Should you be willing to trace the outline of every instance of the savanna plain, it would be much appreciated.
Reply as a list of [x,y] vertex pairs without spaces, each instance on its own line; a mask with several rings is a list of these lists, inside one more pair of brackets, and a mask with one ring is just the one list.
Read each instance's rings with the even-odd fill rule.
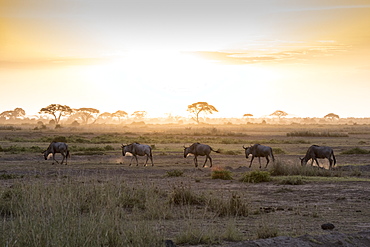
[[[298,124],[282,125],[255,124],[201,125],[91,125],[74,127],[65,125],[57,129],[50,127],[40,129],[30,125],[0,126],[0,215],[1,223],[0,246],[164,246],[167,239],[179,246],[227,246],[249,240],[267,239],[279,236],[297,237],[307,234],[311,236],[329,234],[320,227],[325,223],[331,223],[336,227],[329,232],[347,233],[370,232],[370,125],[344,125],[326,124],[302,125]],[[302,167],[299,158],[304,156],[309,146],[315,144],[333,147],[338,165],[329,170],[328,160],[319,160],[323,168],[308,164]],[[122,157],[121,144],[136,142],[150,145],[153,150],[154,166],[143,167],[146,157],[139,157],[139,167],[135,161],[129,166],[131,156]],[[199,166],[195,168],[192,155],[184,159],[183,149],[195,142],[205,143],[221,153],[212,152],[213,167],[202,167],[206,157],[198,157]],[[53,140],[67,142],[71,155],[67,165],[53,164],[52,159],[44,160],[42,153]],[[249,169],[250,157],[246,159],[243,147],[256,143],[272,147],[276,159],[265,168],[266,160],[262,157],[260,170],[257,157]],[[350,245],[354,238],[348,238],[346,244]],[[61,161],[61,155],[56,153],[56,160]],[[316,240],[312,240],[312,244],[321,244]]]

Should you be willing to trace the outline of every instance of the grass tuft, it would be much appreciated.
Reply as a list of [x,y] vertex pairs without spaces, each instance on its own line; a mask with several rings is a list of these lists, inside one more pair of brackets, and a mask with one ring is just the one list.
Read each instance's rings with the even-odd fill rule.
[[230,171],[223,169],[225,168],[218,167],[216,167],[212,169],[211,176],[212,179],[217,179],[228,180],[232,180],[232,175]]
[[255,183],[267,182],[271,181],[270,172],[264,171],[253,171],[251,172],[247,172],[241,179],[242,182]]

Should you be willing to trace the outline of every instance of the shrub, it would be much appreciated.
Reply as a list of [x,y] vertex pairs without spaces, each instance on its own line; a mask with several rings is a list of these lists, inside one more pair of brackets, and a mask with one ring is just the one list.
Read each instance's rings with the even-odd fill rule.
[[354,147],[356,148],[352,148],[352,149],[341,152],[341,154],[369,154],[370,152],[370,151],[364,149],[358,148],[360,147]]
[[286,165],[281,162],[282,161],[277,160],[272,166],[270,172],[272,176],[291,176],[295,175],[306,176],[315,176],[330,177],[334,177],[334,176],[338,177],[342,175],[340,171],[326,170],[328,169],[319,168],[316,166],[304,165],[306,166],[296,165]]
[[300,185],[304,184],[303,178],[300,176],[289,176],[282,178],[282,179],[279,183],[279,184],[288,185]]
[[67,142],[67,138],[64,136],[55,136],[52,141],[55,142]]
[[264,171],[253,171],[251,172],[247,172],[241,179],[242,182],[254,183],[267,182],[271,181],[270,172]]
[[227,200],[222,200],[218,198],[214,199],[215,198],[211,199],[210,204],[211,210],[215,212],[220,216],[248,216],[249,214],[250,208],[249,203],[244,201],[240,196],[235,193],[232,193],[231,197]]
[[276,154],[286,154],[286,152],[280,148],[273,148],[273,153]]
[[202,196],[196,194],[188,187],[181,186],[179,187],[174,187],[172,192],[169,197],[170,199],[170,203],[177,205],[203,205],[205,202],[205,198]]
[[287,133],[287,136],[290,137],[348,137],[348,134],[344,133],[339,133],[321,132],[320,132],[302,131],[297,131],[293,132]]
[[263,239],[277,237],[278,235],[278,230],[276,228],[269,226],[265,224],[261,226],[260,226],[257,231],[257,239]]
[[222,168],[217,167],[212,169],[211,178],[214,179],[233,180],[232,179],[232,177],[231,172]]
[[106,145],[104,148],[104,150],[109,151],[114,150],[114,147],[110,145]]
[[184,172],[180,170],[173,170],[171,171],[167,171],[166,174],[167,177],[179,177],[183,176],[183,174]]

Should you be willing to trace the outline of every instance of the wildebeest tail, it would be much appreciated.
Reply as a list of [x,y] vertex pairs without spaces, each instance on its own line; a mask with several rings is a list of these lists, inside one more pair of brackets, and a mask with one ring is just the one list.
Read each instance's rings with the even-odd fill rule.
[[275,158],[274,157],[272,147],[271,150],[271,155],[273,162],[275,162]]
[[211,150],[212,151],[218,153],[222,152],[219,150],[221,149],[216,150],[215,151],[212,147]]
[[70,158],[70,153],[68,149],[66,153],[67,158]]
[[335,152],[332,152],[333,160],[334,161],[333,166],[337,165],[336,164],[336,159],[334,153]]

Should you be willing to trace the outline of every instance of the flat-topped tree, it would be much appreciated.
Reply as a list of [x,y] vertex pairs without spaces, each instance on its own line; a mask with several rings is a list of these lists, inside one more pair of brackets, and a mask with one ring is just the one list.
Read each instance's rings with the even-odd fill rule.
[[65,105],[56,104],[53,104],[41,109],[39,113],[39,114],[46,113],[44,114],[49,114],[53,116],[56,124],[59,124],[59,122],[62,116],[66,116],[71,114],[73,111],[69,106]]
[[199,125],[199,116],[202,111],[205,114],[213,114],[214,112],[218,112],[218,111],[214,106],[209,104],[206,102],[198,102],[190,105],[188,105],[188,107],[187,111],[195,115],[193,118]]
[[75,117],[79,118],[82,122],[84,124],[88,124],[88,123],[90,119],[94,120],[97,119],[97,115],[100,111],[94,108],[79,108],[74,110],[76,113]]
[[339,118],[339,115],[332,113],[330,113],[324,116],[325,120],[326,119],[332,120],[330,121],[339,120],[340,116]]
[[278,110],[273,113],[269,115],[272,116],[276,116],[280,119],[282,117],[284,117],[288,115],[289,114],[285,112],[280,110]]
[[121,119],[126,118],[128,117],[128,113],[122,110],[117,110],[116,112],[112,113],[112,117],[114,117],[118,118],[119,122],[121,122]]

